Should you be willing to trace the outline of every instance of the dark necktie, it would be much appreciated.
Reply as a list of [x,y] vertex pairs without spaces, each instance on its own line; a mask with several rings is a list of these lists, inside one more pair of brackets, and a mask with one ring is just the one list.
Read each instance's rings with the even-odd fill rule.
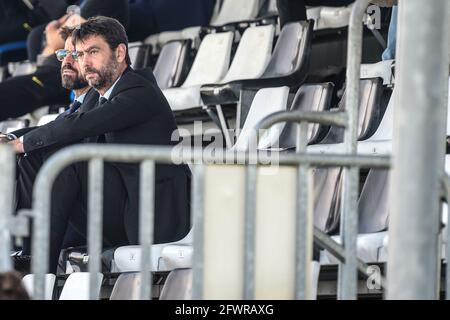
[[107,102],[109,100],[104,97],[101,97],[99,101],[99,104],[97,105],[101,106]]
[[68,116],[72,114],[78,110],[80,108],[81,104],[79,101],[75,100],[69,107],[67,110],[59,115],[58,115],[57,119],[63,118]]

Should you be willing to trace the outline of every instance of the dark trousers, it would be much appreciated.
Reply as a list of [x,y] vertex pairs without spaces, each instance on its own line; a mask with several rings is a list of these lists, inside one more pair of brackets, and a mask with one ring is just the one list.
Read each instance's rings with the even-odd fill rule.
[[[58,261],[61,249],[70,246],[86,244],[87,226],[87,163],[76,163],[63,170],[54,183],[51,199],[50,242],[50,272],[56,273]],[[127,194],[118,171],[113,165],[105,163],[103,209],[103,247],[112,247],[132,244],[128,240],[125,232],[123,215],[128,201]],[[31,207],[31,192],[38,169],[49,155],[44,153],[34,153],[23,158],[19,163],[17,190],[18,208],[26,208]],[[31,254],[30,241],[24,242],[23,254]]]
[[62,104],[68,105],[70,101],[69,98],[69,91],[61,87],[61,79],[59,67],[44,66],[39,68],[34,74],[9,78],[5,81],[0,83],[0,121],[21,116],[47,105]]
[[348,5],[354,2],[354,0],[277,0],[277,7],[279,12],[281,27],[290,22],[300,21],[304,21],[307,19],[306,10],[306,6],[329,6],[336,7]]

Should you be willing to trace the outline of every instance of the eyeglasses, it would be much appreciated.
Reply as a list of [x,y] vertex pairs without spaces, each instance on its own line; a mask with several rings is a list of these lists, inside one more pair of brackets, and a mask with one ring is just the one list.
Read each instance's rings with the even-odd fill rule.
[[71,51],[63,49],[60,49],[55,52],[57,60],[59,61],[63,61],[69,53],[75,61],[76,60],[77,60],[78,55],[76,50]]

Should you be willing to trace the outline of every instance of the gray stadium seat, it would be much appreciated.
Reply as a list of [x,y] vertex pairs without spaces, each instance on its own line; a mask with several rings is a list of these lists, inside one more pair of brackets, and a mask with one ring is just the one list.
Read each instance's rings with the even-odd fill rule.
[[178,269],[170,272],[166,280],[160,295],[160,300],[192,300],[192,269]]
[[115,283],[111,293],[110,300],[139,300],[140,296],[141,280],[141,274],[138,272],[131,272],[129,273],[121,273],[117,279]]
[[[300,87],[295,96],[290,109],[291,112],[302,111],[313,111],[320,112],[329,110],[334,87],[332,83],[324,83],[320,84],[306,84]],[[295,149],[297,137],[297,125],[292,123],[287,123],[280,137],[279,147],[284,150],[287,149]],[[328,127],[316,124],[310,124],[308,130],[308,144],[313,144],[319,142],[327,132]]]
[[[381,121],[382,115],[382,111],[380,105],[380,100],[382,92],[382,80],[378,78],[370,79],[360,80],[360,99],[358,125],[358,140],[362,140],[367,139],[375,133]],[[344,146],[342,142],[344,141],[344,129],[331,126],[331,127],[326,137],[318,144],[308,146],[307,151],[311,153],[339,153],[344,151]],[[345,104],[346,94],[345,92],[339,104],[338,110],[345,111]]]
[[[274,25],[268,25],[266,26],[259,26],[248,28],[244,32],[230,67],[224,77],[214,83],[225,83],[241,79],[251,79],[260,77],[263,73],[269,61],[272,51],[272,46],[274,34]],[[187,100],[184,109],[190,109],[202,106],[203,104],[201,100],[193,104],[189,105]],[[200,97],[200,92],[197,93]]]
[[[359,258],[365,262],[378,262],[380,259],[380,250],[383,248],[388,226],[388,213],[389,175],[389,170],[372,169],[369,173],[365,182],[358,202],[359,220],[359,232],[357,240],[357,252]],[[320,262],[324,264],[331,263],[337,263],[337,259],[325,250]],[[340,243],[340,236],[333,236],[334,240]]]
[[129,54],[131,61],[131,66],[135,69],[141,69],[147,67],[149,61],[151,50],[152,50],[151,45],[145,44],[141,42],[132,42],[134,43],[129,43]]
[[160,53],[153,71],[158,84],[161,90],[180,86],[187,72],[190,44],[190,40],[180,40],[178,41],[171,41],[164,45]]
[[235,24],[241,22],[255,19],[260,7],[260,0],[248,0],[244,1],[238,0],[224,0],[216,15],[213,15],[210,22],[210,26],[205,28],[198,26],[189,27],[178,31],[169,31],[154,35],[149,36],[144,42],[153,46],[155,54],[158,51],[157,48],[172,40],[191,39],[195,47],[196,43],[200,42],[200,37],[203,29],[214,29],[222,27],[225,25]]
[[[141,248],[138,244],[134,246],[125,246],[119,247],[114,250],[114,270],[118,272],[137,272],[141,270]],[[168,267],[165,263],[164,259],[161,258],[161,253],[164,248],[169,245],[181,245],[188,244],[192,243],[193,232],[191,228],[191,230],[184,238],[179,241],[169,243],[157,244],[152,245],[151,252],[151,262],[150,271],[168,271],[173,269]]]

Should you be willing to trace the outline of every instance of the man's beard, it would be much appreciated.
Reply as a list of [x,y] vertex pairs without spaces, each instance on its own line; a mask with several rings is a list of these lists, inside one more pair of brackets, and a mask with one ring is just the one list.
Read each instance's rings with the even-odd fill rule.
[[[86,80],[82,77],[78,71],[73,68],[68,64],[66,64],[61,68],[61,72],[62,86],[63,87],[69,90],[75,90],[84,88],[88,86],[88,84]],[[76,76],[63,75],[63,71],[67,69],[70,70],[76,73]]]
[[109,88],[112,84],[117,74],[119,65],[117,61],[112,58],[100,69],[96,69],[92,67],[86,67],[84,71],[85,77],[87,73],[97,73],[97,79],[87,80],[90,86],[97,90]]

